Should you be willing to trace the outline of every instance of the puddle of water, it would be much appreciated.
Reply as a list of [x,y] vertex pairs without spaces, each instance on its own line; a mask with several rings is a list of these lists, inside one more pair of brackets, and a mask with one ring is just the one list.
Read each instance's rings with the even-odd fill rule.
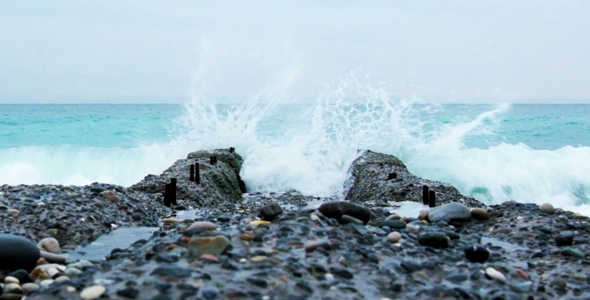
[[139,239],[148,239],[154,232],[158,230],[158,227],[124,227],[111,231],[110,233],[103,235],[90,244],[84,247],[79,247],[75,250],[69,253],[68,254],[68,261],[85,260],[98,261],[102,260],[109,255],[114,248],[124,249],[130,246]]
[[482,245],[485,245],[489,243],[493,246],[498,246],[504,248],[504,249],[509,251],[524,250],[528,250],[528,248],[499,240],[499,239],[491,237],[484,237],[486,236],[482,237],[480,241]]
[[176,218],[180,220],[188,220],[186,219],[192,220],[196,218],[198,213],[200,212],[200,210],[194,209],[190,210],[186,210],[178,211],[176,213]]

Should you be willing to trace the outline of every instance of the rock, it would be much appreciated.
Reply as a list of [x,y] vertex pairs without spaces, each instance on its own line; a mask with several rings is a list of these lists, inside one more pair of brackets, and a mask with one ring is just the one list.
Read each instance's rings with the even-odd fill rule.
[[412,233],[417,234],[420,230],[420,226],[411,224],[407,224],[406,228],[412,232]]
[[438,232],[428,232],[430,233],[425,233],[419,236],[418,239],[419,244],[423,246],[428,246],[436,248],[445,248],[449,246],[449,240],[448,236],[444,233]]
[[490,218],[490,216],[486,210],[482,208],[472,208],[470,212],[471,212],[471,218],[478,220],[486,220]]
[[17,283],[8,283],[4,285],[4,294],[23,294],[23,292],[20,285]]
[[42,280],[51,279],[51,278],[47,273],[46,271],[41,268],[37,267],[30,273],[30,277],[34,280]]
[[365,224],[370,220],[371,214],[370,210],[365,206],[359,205],[351,202],[343,201],[333,201],[324,203],[319,207],[319,211],[325,216],[329,218],[333,218],[341,222],[342,215],[348,215],[357,219],[361,220]]
[[127,288],[119,290],[116,293],[117,295],[127,299],[136,299],[139,295],[139,290],[135,288],[129,287],[127,287]]
[[490,267],[485,270],[485,274],[491,279],[495,279],[504,282],[506,282],[507,279],[506,278],[502,273],[491,267]]
[[214,237],[199,237],[191,238],[187,246],[191,255],[198,258],[204,254],[209,254],[219,256],[226,251],[229,247],[231,243],[226,237],[222,236],[218,236]]
[[552,204],[548,203],[542,203],[544,204],[540,205],[540,210],[545,213],[549,214],[553,214],[555,213],[555,209]]
[[283,213],[283,210],[280,205],[276,204],[277,203],[272,203],[261,208],[260,211],[260,215],[263,220],[270,221],[272,220],[279,215]]
[[356,218],[352,217],[348,215],[342,215],[341,220],[343,224],[351,224],[364,225],[363,221],[360,220]]
[[407,226],[408,225],[404,222],[400,220],[396,220],[398,221],[382,221],[375,223],[375,226],[378,227],[388,227],[392,229],[405,229]]
[[66,264],[65,263],[67,259],[65,256],[63,256],[56,254],[48,252],[42,251],[40,251],[41,256],[46,262],[62,264]]
[[401,220],[401,217],[398,215],[394,213],[390,215],[386,218],[386,221],[388,221]]
[[469,209],[464,205],[460,203],[456,202],[452,202],[432,209],[428,216],[430,222],[435,223],[439,221],[446,220],[448,219],[452,222],[462,222],[469,221],[471,217],[471,213]]
[[425,210],[421,212],[420,213],[418,219],[421,220],[428,220],[428,217],[430,212],[429,210]]
[[331,273],[339,277],[347,279],[353,279],[354,275],[349,271],[343,268],[333,267],[331,267],[330,270]]
[[50,253],[59,254],[61,253],[60,245],[57,239],[50,237],[41,240],[37,245],[40,249],[40,250],[45,251]]
[[120,199],[114,191],[106,191],[101,194],[108,200],[108,201],[112,203],[116,203],[120,201]]
[[6,276],[4,279],[4,283],[17,283],[17,284],[21,282],[15,277],[11,276]]
[[471,262],[478,263],[483,263],[488,259],[490,254],[488,250],[486,248],[479,246],[477,246],[473,245],[475,246],[470,246],[466,248],[464,250],[466,258]]
[[584,259],[585,257],[584,253],[579,250],[572,248],[568,248],[566,249],[565,249],[560,253],[564,256],[576,257],[577,258]]
[[195,230],[206,231],[210,230],[209,231],[215,230],[218,228],[217,227],[214,223],[206,221],[198,221],[193,223],[184,230],[186,231]]
[[22,269],[9,273],[7,278],[10,277],[12,277],[16,279],[17,281],[16,283],[24,284],[27,283],[32,282],[32,280],[28,272]]
[[174,265],[169,265],[171,266],[161,266],[152,271],[150,275],[154,275],[166,277],[179,278],[183,278],[190,277],[192,271],[191,269],[179,267]]
[[85,288],[80,294],[80,297],[85,300],[89,300],[96,299],[100,298],[106,291],[106,288],[102,285],[96,285]]
[[394,243],[396,243],[400,241],[402,237],[400,233],[398,232],[391,232],[387,237],[388,241]]
[[569,246],[573,245],[574,239],[574,233],[572,232],[562,232],[564,233],[555,236],[555,241],[557,246]]
[[32,292],[39,289],[40,287],[38,284],[34,283],[27,283],[23,285],[22,284],[21,288],[24,295],[28,295]]
[[[369,150],[363,150],[358,157],[352,163],[349,170],[350,175],[346,180],[344,184],[345,196],[345,200],[358,203],[369,202],[378,202],[384,199],[394,202],[404,201],[423,202],[423,185],[429,186],[431,190],[436,191],[436,196],[437,202],[443,204],[453,202],[460,199],[471,207],[485,207],[482,203],[472,198],[461,195],[457,189],[450,185],[445,183],[423,179],[410,173],[405,165],[401,160],[394,156],[386,154],[374,152]],[[393,180],[386,180],[389,173],[397,173],[397,179]]]
[[29,271],[34,269],[37,261],[40,257],[40,252],[38,248],[34,243],[27,239],[19,236],[8,234],[0,234],[0,269],[11,271],[22,269]]

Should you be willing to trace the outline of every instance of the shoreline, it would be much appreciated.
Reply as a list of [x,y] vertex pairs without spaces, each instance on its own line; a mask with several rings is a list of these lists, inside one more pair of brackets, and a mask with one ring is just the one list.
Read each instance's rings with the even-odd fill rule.
[[[318,198],[293,192],[267,194],[242,192],[239,182],[240,157],[225,150],[193,152],[159,175],[148,175],[142,182],[127,188],[105,184],[95,184],[83,187],[42,185],[24,186],[0,186],[0,213],[3,232],[25,236],[35,243],[47,237],[56,238],[66,253],[92,241],[115,228],[154,225],[159,228],[150,237],[134,241],[129,248],[112,250],[104,261],[63,263],[64,270],[50,276],[53,283],[29,293],[26,299],[78,299],[87,287],[103,291],[99,296],[115,299],[383,299],[408,298],[481,299],[585,299],[590,292],[590,281],[585,274],[590,240],[585,237],[590,229],[587,217],[558,209],[550,215],[535,204],[510,202],[487,206],[474,199],[462,196],[451,186],[417,177],[408,172],[402,162],[392,156],[366,151],[353,163],[346,200],[355,207],[349,207],[331,198]],[[424,183],[436,190],[439,205],[427,216],[395,216],[397,201],[422,202],[421,190]],[[178,178],[178,206],[174,210],[161,205],[163,186],[172,175]],[[198,187],[188,181],[187,166],[196,161],[203,163],[203,181]],[[470,247],[489,256],[482,262],[474,261]],[[206,159],[211,155],[218,155],[219,163],[208,166]],[[6,282],[3,295],[18,297]],[[194,214],[182,219],[183,210],[194,208]],[[319,209],[308,207],[309,202],[320,204]],[[396,179],[387,177],[394,172]]]

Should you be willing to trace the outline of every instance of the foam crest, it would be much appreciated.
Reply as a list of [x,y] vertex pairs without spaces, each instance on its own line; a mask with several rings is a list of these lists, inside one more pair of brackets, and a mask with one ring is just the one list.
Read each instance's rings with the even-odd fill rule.
[[11,185],[26,184],[44,184],[85,185],[94,182],[111,183],[124,186],[128,186],[138,182],[148,174],[159,174],[168,167],[179,157],[186,156],[187,146],[176,143],[168,144],[155,144],[132,148],[106,148],[75,146],[34,146],[4,149],[0,149],[0,182]]

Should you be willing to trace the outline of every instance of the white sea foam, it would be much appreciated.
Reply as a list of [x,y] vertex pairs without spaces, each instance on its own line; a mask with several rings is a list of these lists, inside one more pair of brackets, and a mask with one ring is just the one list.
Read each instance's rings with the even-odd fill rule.
[[539,203],[550,202],[556,206],[590,215],[590,175],[590,147],[569,147],[552,150],[534,150],[523,144],[501,144],[485,148],[468,148],[464,141],[471,135],[490,135],[511,106],[502,104],[466,122],[442,123],[428,116],[440,107],[419,104],[413,99],[392,98],[387,85],[364,82],[351,74],[322,93],[313,104],[303,105],[287,104],[276,96],[281,94],[268,89],[234,106],[221,106],[198,92],[185,106],[185,110],[171,133],[171,142],[138,146],[134,148],[105,148],[74,146],[36,146],[0,149],[0,184],[31,184],[42,183],[82,185],[97,181],[127,186],[136,183],[149,173],[159,174],[176,160],[195,150],[234,147],[245,159],[241,174],[250,190],[266,192],[296,189],[305,194],[320,196],[342,196],[342,186],[351,162],[357,157],[357,149],[369,149],[398,156],[407,164],[411,172],[426,178],[449,182],[465,194],[473,196],[487,203],[497,203],[508,200]]

